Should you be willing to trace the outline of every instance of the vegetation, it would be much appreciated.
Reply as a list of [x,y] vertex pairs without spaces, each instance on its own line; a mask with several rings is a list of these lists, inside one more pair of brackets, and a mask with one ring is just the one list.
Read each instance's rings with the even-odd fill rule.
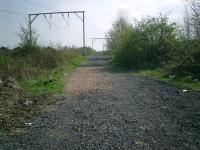
[[27,28],[21,25],[20,28],[19,32],[16,33],[17,37],[19,38],[21,42],[19,44],[20,48],[24,50],[25,52],[29,51],[29,52],[33,50],[31,49],[37,48],[37,44],[38,36],[39,36],[35,30],[30,31],[29,27],[27,27]]
[[171,75],[170,77],[168,74],[165,70],[160,68],[155,68],[157,69],[147,69],[139,70],[135,73],[133,74],[139,75],[152,77],[156,79],[162,80],[174,85],[177,85],[183,88],[194,90],[200,90],[200,82],[198,80],[194,80],[189,76],[184,77]]
[[[44,92],[51,92],[56,93],[61,91],[62,85],[61,79],[64,73],[71,71],[78,64],[84,59],[84,55],[82,48],[66,47],[62,48],[61,46],[57,49],[50,47],[41,47],[37,45],[37,41],[38,37],[37,32],[33,31],[30,39],[30,31],[21,25],[20,30],[17,34],[20,40],[19,47],[12,50],[6,49],[7,48],[0,49],[0,79],[4,80],[9,77],[14,78],[19,81],[20,85],[24,87],[26,91],[30,92],[32,94],[38,94]],[[89,55],[93,51],[88,46],[85,50],[85,54]]]
[[161,14],[157,17],[147,17],[140,20],[135,20],[134,23],[131,23],[124,14],[120,14],[117,19],[113,24],[112,29],[106,34],[108,38],[108,45],[112,58],[114,64],[118,66],[127,68],[131,69],[142,70],[154,70],[158,68],[162,68],[162,72],[168,77],[174,75],[179,78],[181,83],[185,78],[191,78],[192,80],[199,81],[196,79],[200,79],[200,23],[200,0],[186,0],[188,6],[186,10],[186,15],[184,21],[184,26],[182,27],[175,22],[171,22],[167,15],[163,15]]
[[68,62],[65,64],[55,69],[53,69],[49,75],[37,78],[26,80],[23,79],[19,81],[20,85],[29,93],[32,95],[40,94],[42,93],[49,92],[55,94],[61,93],[63,91],[64,83],[66,82],[63,82],[64,78],[62,77],[65,75],[67,75],[77,67],[77,65],[81,63],[81,62],[86,58],[80,55],[74,58],[70,58],[72,62]]
[[[0,49],[0,126],[3,127],[3,131],[9,131],[9,133],[15,133],[22,129],[18,128],[24,125],[25,120],[41,112],[44,107],[57,101],[55,94],[61,93],[64,85],[63,79],[65,75],[69,74],[73,69],[85,59],[85,55],[84,54],[88,55],[92,52],[91,48],[87,47],[84,53],[82,48],[69,47],[61,47],[58,49],[51,47],[42,47],[37,45],[38,36],[36,32],[33,32],[31,38],[29,30],[21,26],[20,30],[17,34],[20,40],[19,47],[11,50],[4,47]],[[0,135],[2,131],[2,127],[0,133]]]

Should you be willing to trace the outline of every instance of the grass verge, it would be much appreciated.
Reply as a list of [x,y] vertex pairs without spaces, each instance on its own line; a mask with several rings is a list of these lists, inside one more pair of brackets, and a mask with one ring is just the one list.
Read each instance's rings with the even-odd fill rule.
[[3,81],[3,84],[0,85],[0,128],[0,136],[11,134],[15,135],[22,133],[26,122],[27,121],[34,116],[39,115],[43,112],[47,106],[53,104],[57,101],[61,99],[55,95],[62,92],[65,82],[63,82],[64,74],[68,74],[74,70],[81,62],[85,60],[85,56],[80,55],[73,58],[67,63],[61,67],[52,70],[48,77],[44,77],[44,75],[40,77],[35,78],[31,80],[21,80],[17,82],[14,78],[9,78]]
[[77,66],[78,65],[85,60],[85,58],[84,56],[81,56],[74,58],[72,61],[68,62],[64,65],[61,67],[54,69],[51,74],[47,77],[41,77],[29,80],[20,80],[18,81],[20,85],[21,86],[22,86],[25,91],[31,95],[37,95],[43,93],[49,93],[56,94],[61,93],[65,84],[63,81],[64,74],[68,74],[74,70]]
[[170,78],[169,76],[163,69],[159,68],[160,69],[150,70],[142,70],[138,71],[135,73],[133,74],[139,75],[151,77],[155,79],[166,81],[170,83],[171,84],[179,86],[185,88],[193,90],[200,91],[200,83],[199,81],[195,81],[193,80],[189,77],[182,77],[178,76],[172,77]]

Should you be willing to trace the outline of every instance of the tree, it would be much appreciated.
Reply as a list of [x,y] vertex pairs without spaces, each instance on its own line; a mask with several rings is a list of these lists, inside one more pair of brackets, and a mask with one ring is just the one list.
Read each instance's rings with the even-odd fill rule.
[[[27,51],[31,51],[33,49],[37,47],[38,34],[37,34],[35,30],[32,30],[32,32],[30,35],[30,31],[28,27],[23,27],[25,26],[20,25],[20,29],[19,32],[16,33],[17,37],[20,39],[19,46],[20,47],[25,50]],[[31,39],[30,37],[31,34]]]
[[[188,30],[188,26],[189,24],[192,28],[192,30],[191,31],[194,37],[195,38],[200,39],[200,0],[186,0],[187,4],[186,12],[187,14],[186,13],[187,17],[186,15],[187,19],[186,17],[187,21],[185,23],[186,28],[186,32]],[[188,10],[189,8],[189,12]]]
[[175,36],[176,24],[174,23],[170,23],[168,17],[165,15],[160,14],[160,16],[158,17],[150,17],[144,18],[140,21],[137,21],[137,23],[135,27],[141,42],[140,41],[140,45],[144,50],[146,59],[158,61],[163,60],[163,58],[166,58],[166,54],[168,54],[172,48],[173,46],[173,42],[175,41],[176,35]]
[[189,39],[187,40],[191,39],[191,25],[190,21],[191,21],[190,15],[188,11],[188,9],[186,6],[185,10],[184,23],[184,31],[186,39]]
[[133,40],[133,27],[130,22],[129,22],[125,13],[120,12],[119,14],[118,12],[118,16],[115,22],[114,22],[111,30],[107,32],[106,37],[107,37],[108,49],[111,50],[112,55],[113,59],[113,62],[116,64],[128,67],[132,67],[135,60],[133,56],[137,56],[132,54],[134,53],[135,48],[133,48],[133,47],[135,43]]

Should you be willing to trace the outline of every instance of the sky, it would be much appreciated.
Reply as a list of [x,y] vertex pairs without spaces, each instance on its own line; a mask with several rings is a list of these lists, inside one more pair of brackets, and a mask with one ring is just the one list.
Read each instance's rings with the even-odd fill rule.
[[[174,21],[181,22],[183,17],[184,11],[184,0],[0,0],[0,47],[4,46],[12,48],[18,46],[19,40],[16,34],[19,31],[20,25],[27,26],[27,15],[31,13],[49,12],[62,11],[85,11],[85,18],[86,40],[86,46],[92,46],[92,38],[101,38],[105,37],[105,33],[111,28],[113,23],[117,16],[117,12],[121,11],[125,11],[129,17],[130,20],[134,18],[139,19],[146,16],[158,16],[160,12],[170,14],[170,19]],[[82,46],[82,21],[74,14],[66,15],[62,16],[61,14],[58,15],[51,15],[53,16],[46,15],[46,19],[44,16],[40,16],[35,19],[32,25],[39,35],[39,43],[44,46],[50,45],[50,44],[66,46]],[[94,49],[101,50],[105,41],[100,40],[94,42]]]

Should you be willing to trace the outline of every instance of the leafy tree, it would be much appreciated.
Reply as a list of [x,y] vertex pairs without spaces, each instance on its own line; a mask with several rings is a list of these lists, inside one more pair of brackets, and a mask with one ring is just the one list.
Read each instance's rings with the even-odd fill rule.
[[200,0],[186,0],[187,4],[187,6],[185,11],[186,13],[185,18],[186,22],[185,20],[185,25],[187,33],[188,34],[194,35],[193,36],[193,38],[200,39]]
[[129,68],[134,67],[140,67],[145,64],[152,63],[158,64],[166,58],[172,50],[175,42],[176,37],[175,30],[176,32],[175,23],[170,23],[168,18],[164,15],[160,15],[160,17],[150,17],[144,18],[140,21],[136,21],[134,25],[131,24],[125,16],[120,15],[114,23],[112,29],[107,33],[107,37],[109,37],[108,42],[109,49],[111,49],[113,56],[113,62],[118,64]]

